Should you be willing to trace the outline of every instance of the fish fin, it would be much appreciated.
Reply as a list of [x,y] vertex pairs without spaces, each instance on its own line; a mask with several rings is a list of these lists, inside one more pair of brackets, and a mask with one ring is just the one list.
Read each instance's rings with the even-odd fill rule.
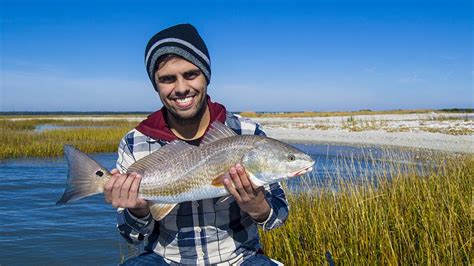
[[219,203],[223,203],[228,200],[228,199],[232,197],[232,195],[227,195],[229,196],[226,196],[220,199],[219,202]]
[[229,176],[228,173],[223,173],[221,174],[220,174],[212,180],[211,185],[212,185],[216,187],[223,187],[224,185],[224,183],[223,182],[225,178]]
[[245,170],[250,180],[256,187],[260,187],[265,185],[267,183],[265,183],[259,179],[252,173],[246,169]]
[[203,145],[211,143],[220,139],[221,139],[238,135],[234,132],[234,131],[220,122],[216,121],[211,124],[211,128],[207,131],[202,140],[200,145]]
[[103,167],[86,154],[79,150],[69,145],[64,145],[64,151],[68,164],[68,174],[66,188],[61,198],[57,202],[56,204],[63,204],[81,199],[82,198],[92,195],[102,193],[105,184],[111,175],[108,170]]
[[179,140],[175,140],[163,146],[154,152],[140,159],[134,163],[127,169],[127,173],[135,172],[143,176],[146,169],[150,169],[154,165],[168,161],[172,158],[179,156],[180,153],[197,148],[197,147],[191,145],[183,141]]
[[148,204],[150,211],[151,215],[153,216],[154,220],[158,221],[162,220],[165,216],[169,214],[176,205],[176,204],[157,203],[152,201],[149,201]]

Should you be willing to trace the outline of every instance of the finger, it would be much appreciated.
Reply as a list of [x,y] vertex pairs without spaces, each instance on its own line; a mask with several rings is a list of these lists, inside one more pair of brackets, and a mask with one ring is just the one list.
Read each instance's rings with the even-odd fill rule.
[[138,197],[138,193],[139,187],[141,181],[141,177],[140,175],[136,175],[131,185],[128,196],[128,201],[130,205],[136,205]]
[[237,191],[240,193],[245,191],[242,184],[239,176],[235,167],[231,167],[230,171],[229,172],[231,178]]
[[112,193],[112,205],[115,207],[120,207],[120,198],[121,188],[127,176],[125,175],[120,175],[118,179],[115,182],[113,186]]
[[255,194],[255,190],[254,192],[252,184],[250,181],[243,167],[239,164],[237,164],[236,167],[237,174],[239,175],[243,188],[247,193],[250,196],[254,196]]
[[231,172],[229,172],[233,182],[234,182],[235,188],[237,191],[239,195],[239,201],[241,202],[245,202],[249,201],[250,198],[241,181],[241,179],[235,167],[232,167],[230,171]]
[[104,194],[105,200],[107,203],[111,203],[112,199],[112,190],[114,185],[116,181],[119,177],[119,176],[112,175],[105,185],[104,188]]
[[132,184],[137,174],[136,173],[132,173],[126,178],[121,188],[120,195],[121,201],[123,202],[127,202],[129,197],[129,191]]
[[262,185],[263,186],[258,186],[251,182],[252,187],[254,191],[256,194],[260,193],[260,191],[264,192],[265,191],[265,187]]
[[223,181],[224,185],[229,192],[235,199],[238,203],[239,202],[242,200],[239,193],[235,188],[233,183],[230,178],[226,177]]
[[110,172],[112,175],[119,174],[119,172],[117,168],[115,168],[110,171]]

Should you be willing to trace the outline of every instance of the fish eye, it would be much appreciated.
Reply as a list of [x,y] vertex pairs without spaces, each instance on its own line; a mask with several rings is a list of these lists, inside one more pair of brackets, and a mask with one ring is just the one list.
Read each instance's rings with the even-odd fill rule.
[[288,161],[295,161],[295,155],[291,154],[289,154],[287,158],[288,158]]

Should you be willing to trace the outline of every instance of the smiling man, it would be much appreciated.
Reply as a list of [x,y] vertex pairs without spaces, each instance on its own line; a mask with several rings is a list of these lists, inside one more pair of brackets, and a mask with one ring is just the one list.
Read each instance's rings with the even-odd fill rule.
[[118,230],[129,243],[138,244],[143,243],[145,252],[139,256],[125,261],[125,265],[207,264],[274,265],[273,261],[263,255],[258,234],[258,225],[265,230],[271,230],[281,225],[288,217],[288,205],[283,191],[278,183],[265,187],[256,187],[250,182],[245,170],[241,165],[222,170],[230,173],[223,183],[233,197],[208,199],[178,204],[163,220],[157,221],[153,220],[146,201],[137,197],[141,177],[135,173],[126,176],[126,171],[133,163],[177,138],[193,145],[198,145],[211,123],[217,121],[224,123],[238,134],[265,135],[259,125],[250,120],[228,113],[223,105],[213,102],[207,94],[207,87],[211,78],[210,58],[206,45],[194,27],[189,24],[181,24],[166,29],[153,36],[146,47],[145,60],[147,71],[151,81],[164,107],[150,115],[135,128],[126,134],[119,146],[117,168],[112,171],[114,175],[105,186],[105,200],[118,209]]

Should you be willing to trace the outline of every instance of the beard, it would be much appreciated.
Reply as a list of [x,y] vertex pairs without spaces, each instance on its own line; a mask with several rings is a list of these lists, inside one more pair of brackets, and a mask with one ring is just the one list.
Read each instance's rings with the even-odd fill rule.
[[196,110],[188,114],[184,115],[177,112],[173,109],[171,108],[167,108],[167,112],[169,117],[176,123],[181,125],[198,124],[201,120],[206,110],[207,104],[207,98],[205,95],[199,104]]

